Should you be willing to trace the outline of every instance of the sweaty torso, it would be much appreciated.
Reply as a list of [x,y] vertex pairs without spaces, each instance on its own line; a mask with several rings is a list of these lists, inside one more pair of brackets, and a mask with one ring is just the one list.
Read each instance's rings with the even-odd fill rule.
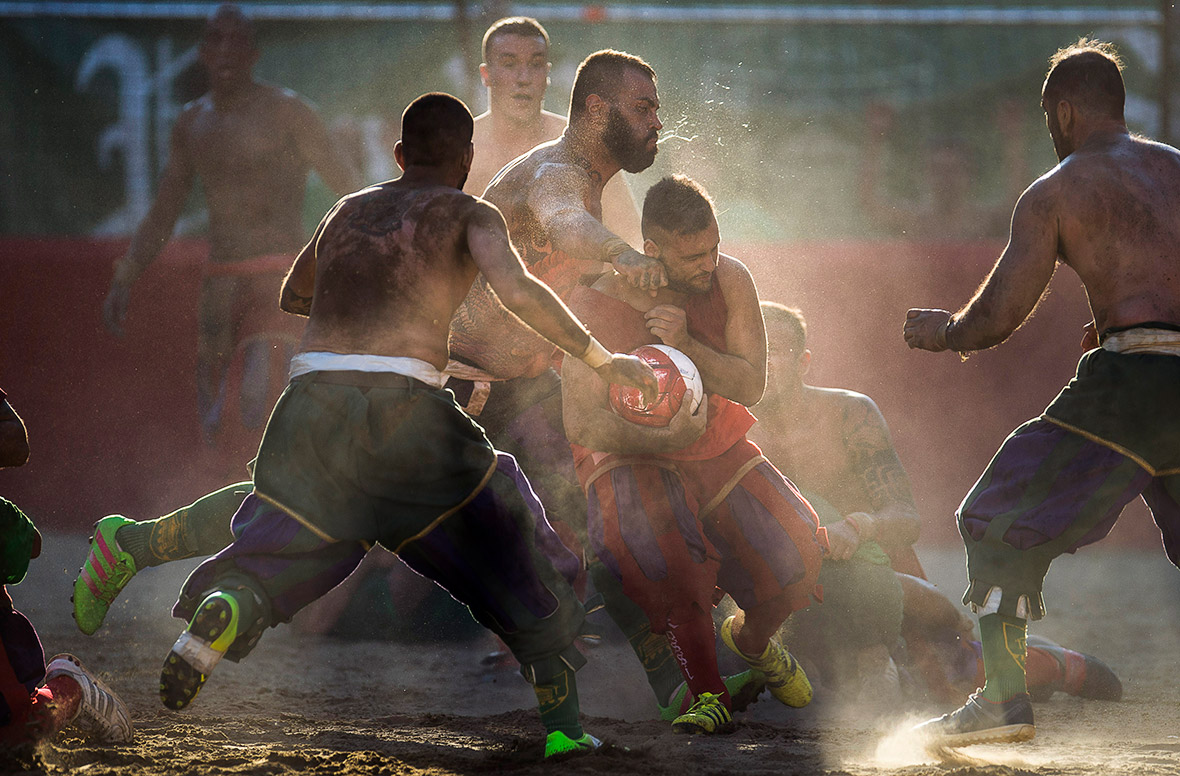
[[315,294],[300,350],[415,357],[442,368],[446,365],[448,326],[451,316],[478,273],[467,246],[467,228],[478,207],[495,212],[454,188],[435,185],[406,185],[396,181],[365,189],[342,200],[329,218],[315,247],[316,271]]
[[803,491],[820,495],[843,514],[873,510],[872,500],[856,464],[854,430],[860,417],[867,415],[866,398],[850,391],[803,386],[803,392],[796,410],[785,410],[770,390],[766,399],[753,409],[759,420],[747,435],[762,449],[765,456]]
[[188,105],[182,118],[184,148],[202,185],[209,214],[210,255],[213,262],[232,262],[264,254],[297,252],[303,243],[302,208],[310,162],[301,154],[297,134],[300,123],[291,119],[299,98],[289,91],[262,84],[252,84],[249,93],[228,107],[215,106],[209,94]]
[[[590,285],[609,268],[604,262],[575,259],[553,245],[552,238],[534,210],[543,176],[568,172],[575,167],[583,176],[586,172],[559,141],[537,147],[495,178],[484,196],[500,209],[507,223],[512,244],[528,269],[565,300],[577,285]],[[455,357],[479,367],[498,377],[536,376],[548,366],[555,348],[504,310],[481,276],[456,314],[452,323],[451,348]],[[601,185],[588,185],[581,207],[601,221]]]
[[1122,135],[1111,142],[1073,152],[1049,177],[1054,213],[1050,216],[1058,219],[1060,256],[1076,271],[1085,285],[1098,330],[1158,320],[1180,326],[1180,153],[1168,146]]
[[543,110],[537,117],[535,124],[524,127],[509,127],[507,131],[497,132],[490,113],[483,114],[475,119],[473,129],[474,159],[463,190],[477,196],[482,195],[492,179],[505,165],[542,143],[556,139],[561,135],[567,123],[564,117]]

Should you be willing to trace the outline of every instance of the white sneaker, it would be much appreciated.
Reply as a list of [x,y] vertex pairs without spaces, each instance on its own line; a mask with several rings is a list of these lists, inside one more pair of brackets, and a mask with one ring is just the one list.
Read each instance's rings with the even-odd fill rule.
[[46,681],[64,675],[73,678],[80,686],[82,693],[78,714],[74,722],[79,728],[92,734],[104,743],[130,743],[134,735],[129,711],[123,701],[103,682],[87,670],[75,656],[64,653],[53,657],[46,666]]

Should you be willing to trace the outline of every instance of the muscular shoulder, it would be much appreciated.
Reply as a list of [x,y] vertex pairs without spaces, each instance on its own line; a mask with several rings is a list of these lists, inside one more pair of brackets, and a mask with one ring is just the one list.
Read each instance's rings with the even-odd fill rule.
[[883,415],[873,399],[866,395],[854,391],[841,389],[817,389],[824,391],[831,406],[833,415],[838,415],[846,439],[866,438],[879,439],[888,436],[888,430]]
[[838,421],[839,425],[845,428],[855,427],[868,419],[881,418],[880,413],[874,401],[866,395],[846,389],[806,386],[805,391],[810,411],[831,420]]
[[754,285],[753,277],[746,265],[735,257],[722,253],[718,256],[718,265],[716,271],[717,280],[725,291],[744,289],[752,289]]
[[544,132],[547,137],[557,138],[563,133],[568,123],[567,117],[552,112],[543,110],[541,115],[544,127]]

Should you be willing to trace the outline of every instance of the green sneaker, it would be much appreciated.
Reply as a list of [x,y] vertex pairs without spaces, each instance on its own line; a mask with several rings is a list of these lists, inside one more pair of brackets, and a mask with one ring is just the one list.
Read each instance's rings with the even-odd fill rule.
[[602,741],[588,734],[584,734],[581,738],[574,740],[561,731],[555,731],[548,734],[546,742],[544,758],[548,758],[561,755],[580,753],[588,753],[598,749],[602,746]]
[[748,656],[736,647],[732,630],[735,617],[730,615],[721,625],[720,634],[725,645],[754,669],[765,675],[767,687],[775,698],[785,705],[798,708],[808,705],[812,698],[812,687],[803,669],[789,652],[775,639],[771,639],[762,655],[755,657]]
[[160,678],[160,698],[165,707],[174,710],[181,710],[194,700],[216,665],[237,638],[240,621],[240,606],[233,594],[222,591],[214,591],[200,604],[188,627],[177,640],[165,661]]
[[77,626],[85,635],[93,634],[102,624],[111,604],[137,571],[135,562],[130,554],[121,550],[115,537],[119,527],[137,522],[120,515],[110,515],[99,520],[95,525],[88,556],[75,581],[72,599]]
[[727,733],[734,731],[734,725],[731,713],[723,703],[722,696],[705,692],[700,698],[687,712],[677,717],[673,722],[673,730],[678,733],[700,734]]
[[[736,712],[743,711],[755,702],[766,685],[766,677],[752,668],[734,675],[722,679],[730,696],[732,709]],[[672,723],[689,708],[691,699],[686,682],[682,682],[669,700],[668,705],[659,705],[659,715],[661,720]]]

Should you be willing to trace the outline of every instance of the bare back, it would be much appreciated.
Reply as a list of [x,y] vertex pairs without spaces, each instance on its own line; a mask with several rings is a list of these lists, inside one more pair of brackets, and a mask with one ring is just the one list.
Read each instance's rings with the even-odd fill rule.
[[1098,330],[1155,321],[1180,325],[1180,152],[1166,145],[1121,134],[1111,139],[1084,145],[1034,186],[1044,185],[1058,225],[1059,256],[1077,272],[1086,288]]
[[313,241],[315,264],[315,294],[300,350],[415,357],[442,369],[448,358],[448,327],[453,313],[467,293],[478,271],[468,246],[468,226],[474,221],[499,222],[499,214],[485,203],[448,186],[409,184],[399,180],[368,188],[343,199],[326,218]]

